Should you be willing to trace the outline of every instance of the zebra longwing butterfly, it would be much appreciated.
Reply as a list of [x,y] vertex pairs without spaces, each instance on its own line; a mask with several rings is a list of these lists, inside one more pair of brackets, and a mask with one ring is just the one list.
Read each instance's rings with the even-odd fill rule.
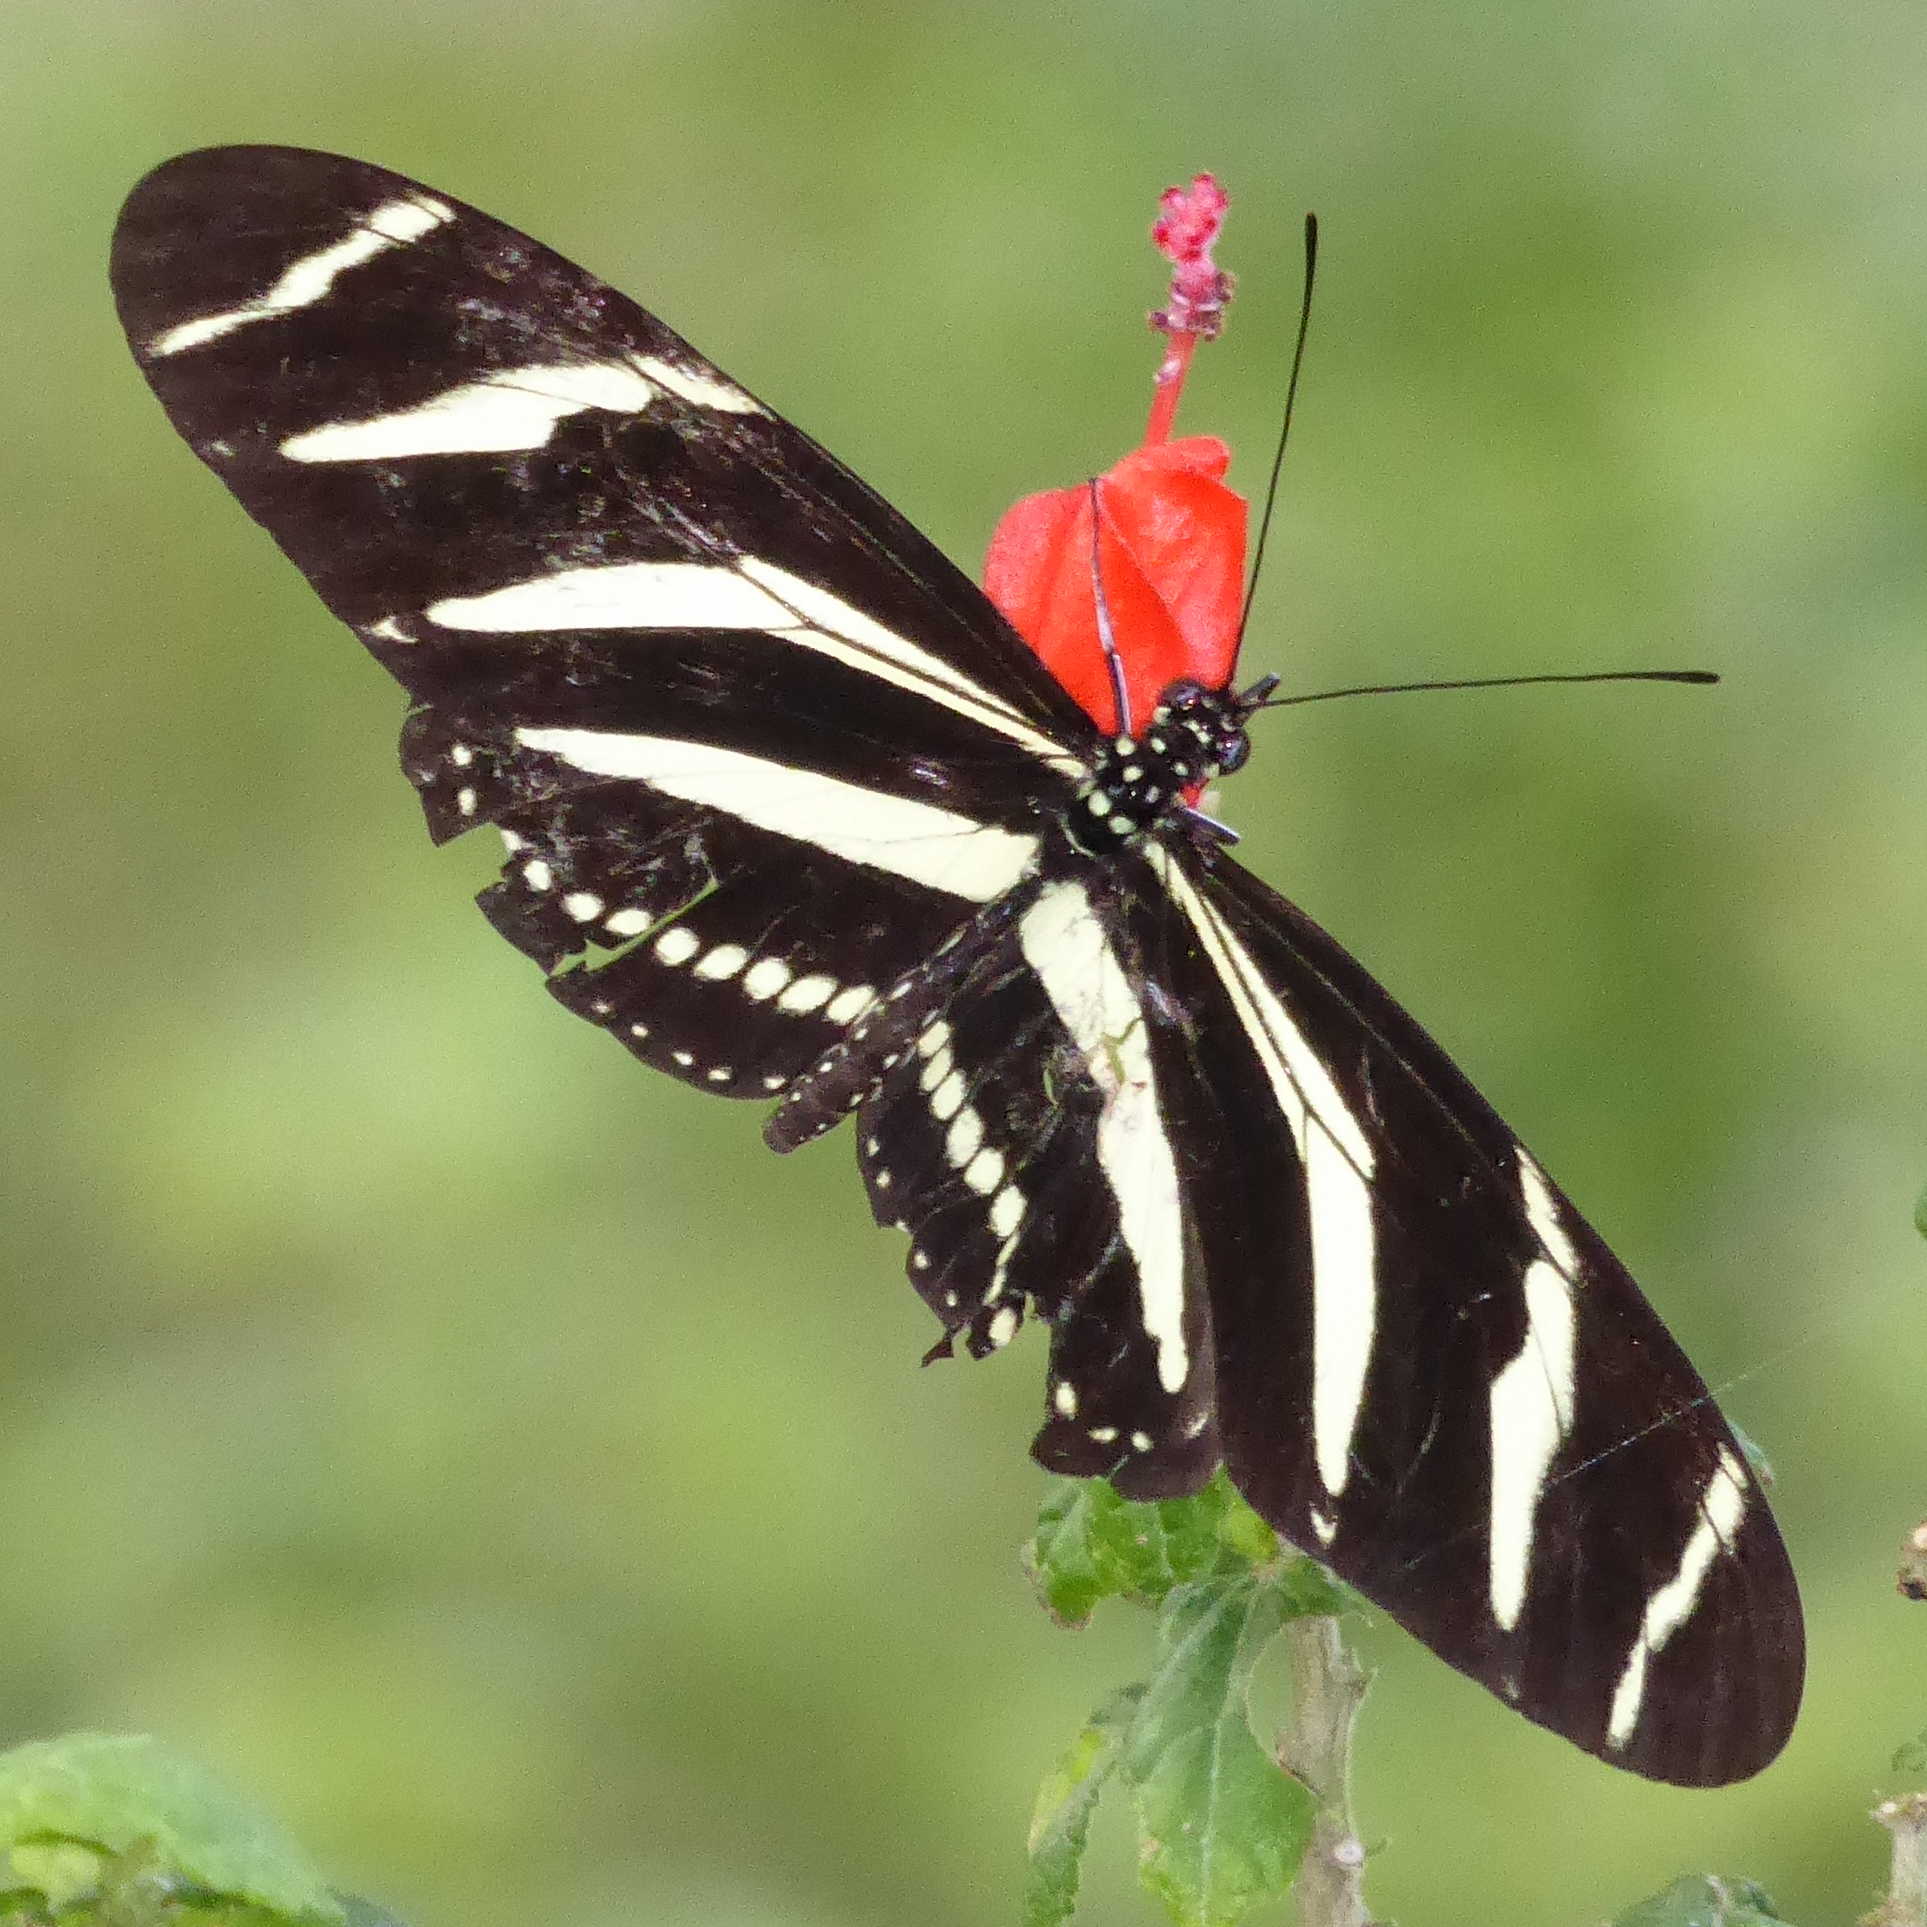
[[1457,1667],[1574,1744],[1649,1778],[1710,1786],[1753,1774],[1781,1750],[1801,1697],[1804,1637],[1794,1577],[1759,1485],[1705,1387],[1618,1261],[1441,1050],[1330,937],[1231,858],[1177,798],[1191,779],[1243,760],[1245,708],[1225,690],[1173,689],[1138,742],[1105,734],[969,580],[832,457],[626,298],[528,238],[449,197],[362,162],[283,147],[229,147],[177,157],[135,188],[113,239],[112,285],[135,356],[177,429],[409,694],[401,757],[437,841],[492,824],[507,854],[481,908],[546,973],[551,992],[656,1068],[718,1094],[776,1101],[765,1136],[785,1150],[854,1112],[861,1170],[877,1218],[911,1233],[910,1279],[953,1338],[982,1356],[1033,1315],[1050,1330],[1040,1463],[1148,1498],[1195,1491],[1221,1461],[1254,1508]]

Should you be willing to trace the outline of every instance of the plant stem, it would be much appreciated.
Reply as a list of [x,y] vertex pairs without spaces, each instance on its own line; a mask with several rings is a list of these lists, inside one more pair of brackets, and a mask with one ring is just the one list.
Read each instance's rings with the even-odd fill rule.
[[1352,1730],[1369,1678],[1342,1638],[1337,1617],[1319,1616],[1292,1620],[1283,1631],[1289,1658],[1292,1707],[1276,1746],[1279,1763],[1312,1791],[1320,1805],[1312,1841],[1294,1888],[1299,1927],[1373,1927],[1361,1891],[1366,1854],[1351,1815],[1349,1775]]
[[1881,1908],[1867,1918],[1872,1927],[1927,1927],[1927,1794],[1914,1793],[1883,1802],[1870,1816],[1892,1834],[1892,1860],[1889,1892]]

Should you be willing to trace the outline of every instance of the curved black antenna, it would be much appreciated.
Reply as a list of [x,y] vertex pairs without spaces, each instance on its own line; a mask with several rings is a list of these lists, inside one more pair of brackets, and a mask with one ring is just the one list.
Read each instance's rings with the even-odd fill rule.
[[1087,482],[1092,516],[1091,567],[1096,619],[1100,642],[1105,654],[1114,696],[1117,735],[1129,736],[1132,728],[1126,677],[1103,589],[1099,559],[1100,513],[1099,485],[1095,477]]
[[1307,212],[1304,230],[1304,276],[1300,318],[1291,366],[1281,430],[1271,469],[1256,543],[1238,628],[1234,662],[1248,626],[1274,511],[1284,453],[1289,434],[1307,340],[1317,261],[1318,227],[1316,214]]
[[1608,672],[1557,673],[1355,686],[1282,697],[1266,695],[1247,705],[1252,710],[1299,705],[1354,696],[1526,686],[1530,685],[1626,682],[1659,682],[1707,686],[1720,682],[1718,673],[1704,670],[1631,670]]

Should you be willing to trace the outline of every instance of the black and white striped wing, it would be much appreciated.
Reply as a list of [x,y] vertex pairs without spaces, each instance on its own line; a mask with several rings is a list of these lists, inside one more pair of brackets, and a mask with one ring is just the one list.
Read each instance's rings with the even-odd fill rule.
[[502,879],[482,899],[491,921],[549,971],[555,994],[657,1067],[718,1093],[767,1098],[836,1045],[890,987],[1025,872],[1037,853],[1041,815],[1069,799],[1094,728],[969,582],[876,495],[625,296],[488,216],[377,167],[305,150],[238,147],[180,156],[137,187],[115,233],[111,277],[129,341],[176,427],[411,695],[402,756],[437,840],[493,823],[508,844]]
[[182,156],[135,190],[114,241],[113,283],[136,356],[179,430],[411,695],[402,756],[437,840],[492,823],[508,844],[488,916],[548,971],[553,992],[655,1066],[718,1093],[781,1098],[765,1134],[786,1149],[856,1108],[860,1163],[876,1216],[910,1233],[909,1275],[954,1342],[987,1353],[1036,1315],[1052,1334],[1040,1462],[1148,1497],[1195,1491],[1221,1458],[1254,1506],[1460,1668],[1580,1746],[1651,1777],[1708,1785],[1745,1776],[1777,1753],[1798,1707],[1803,1665],[1799,1602],[1783,1547],[1735,1439],[1629,1276],[1436,1045],[1325,934],[1233,863],[1178,830],[1097,859],[1076,849],[1063,822],[1099,748],[1095,728],[969,582],[847,471],[620,294],[487,216],[375,167],[298,150],[241,147]]
[[1461,1670],[1583,1748],[1654,1779],[1717,1785],[1758,1771],[1784,1745],[1801,1697],[1804,1634],[1792,1568],[1757,1482],[1702,1382],[1618,1261],[1436,1044],[1329,936],[1233,862],[1154,843],[1103,870],[1045,879],[949,1011],[931,1020],[857,1121],[875,1215],[911,1233],[910,1278],[954,1335],[979,1354],[1007,1342],[1029,1301],[1052,1325],[1045,1420],[1032,1449],[1053,1470],[1105,1476],[1136,1498],[1195,1491],[1221,1457],[1253,1506]]
[[1705,1785],[1745,1777],[1777,1754],[1802,1696],[1803,1638],[1798,1592],[1784,1547],[1745,1456],[1699,1378],[1623,1267],[1444,1053],[1344,950],[1292,905],[1228,861],[1203,874],[1175,857],[1165,867],[1188,963],[1181,1044],[1168,1077],[1175,1130],[1213,1149],[1196,1176],[1216,1353],[1217,1420],[1231,1477],[1264,1516],[1339,1572],[1457,1667],[1588,1750],[1654,1778]]

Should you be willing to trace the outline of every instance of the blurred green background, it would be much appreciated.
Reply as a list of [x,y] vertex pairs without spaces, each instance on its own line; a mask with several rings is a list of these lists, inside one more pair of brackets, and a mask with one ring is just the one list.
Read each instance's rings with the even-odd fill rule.
[[[1012,1922],[1033,1788],[1084,1709],[1143,1660],[1148,1628],[1125,1615],[1062,1634],[1032,1604],[1015,1562],[1042,1482],[1025,1458],[1042,1353],[918,1372],[933,1329],[864,1208],[844,1136],[783,1162],[761,1149],[754,1112],[671,1088],[561,1011],[469,906],[491,852],[430,850],[394,758],[401,697],[170,432],[119,339],[103,270],[118,201],[154,161],[217,140],[307,142],[386,162],[508,218],[632,292],[849,461],[970,566],[1010,499],[1102,468],[1135,437],[1149,393],[1153,196],[1203,166],[1229,181],[1240,303],[1193,385],[1184,426],[1226,433],[1262,475],[1296,310],[1300,213],[1320,212],[1327,247],[1305,397],[1250,667],[1292,684],[1681,662],[1724,671],[1721,691],[1535,691],[1338,705],[1274,719],[1227,800],[1257,868],[1334,928],[1454,1051],[1626,1257],[1735,1416],[1767,1449],[1812,1621],[1808,1711],[1780,1765],[1718,1796],[1650,1788],[1577,1755],[1378,1625],[1358,1787],[1377,1911],[1410,1922],[1591,1922],[1690,1866],[1753,1872],[1801,1922],[1852,1920],[1881,1880],[1884,1840],[1863,1818],[1895,1745],[1927,1726],[1927,1612],[1893,1594],[1899,1540],[1927,1508],[1927,1255],[1910,1217],[1927,1165],[1927,21],[1916,2],[1030,6],[14,4],[0,15],[0,1263],[0,1742],[92,1723],[179,1739],[278,1806],[337,1874],[422,1927]],[[1101,1822],[1086,1919],[1150,1922],[1116,1817]]]

